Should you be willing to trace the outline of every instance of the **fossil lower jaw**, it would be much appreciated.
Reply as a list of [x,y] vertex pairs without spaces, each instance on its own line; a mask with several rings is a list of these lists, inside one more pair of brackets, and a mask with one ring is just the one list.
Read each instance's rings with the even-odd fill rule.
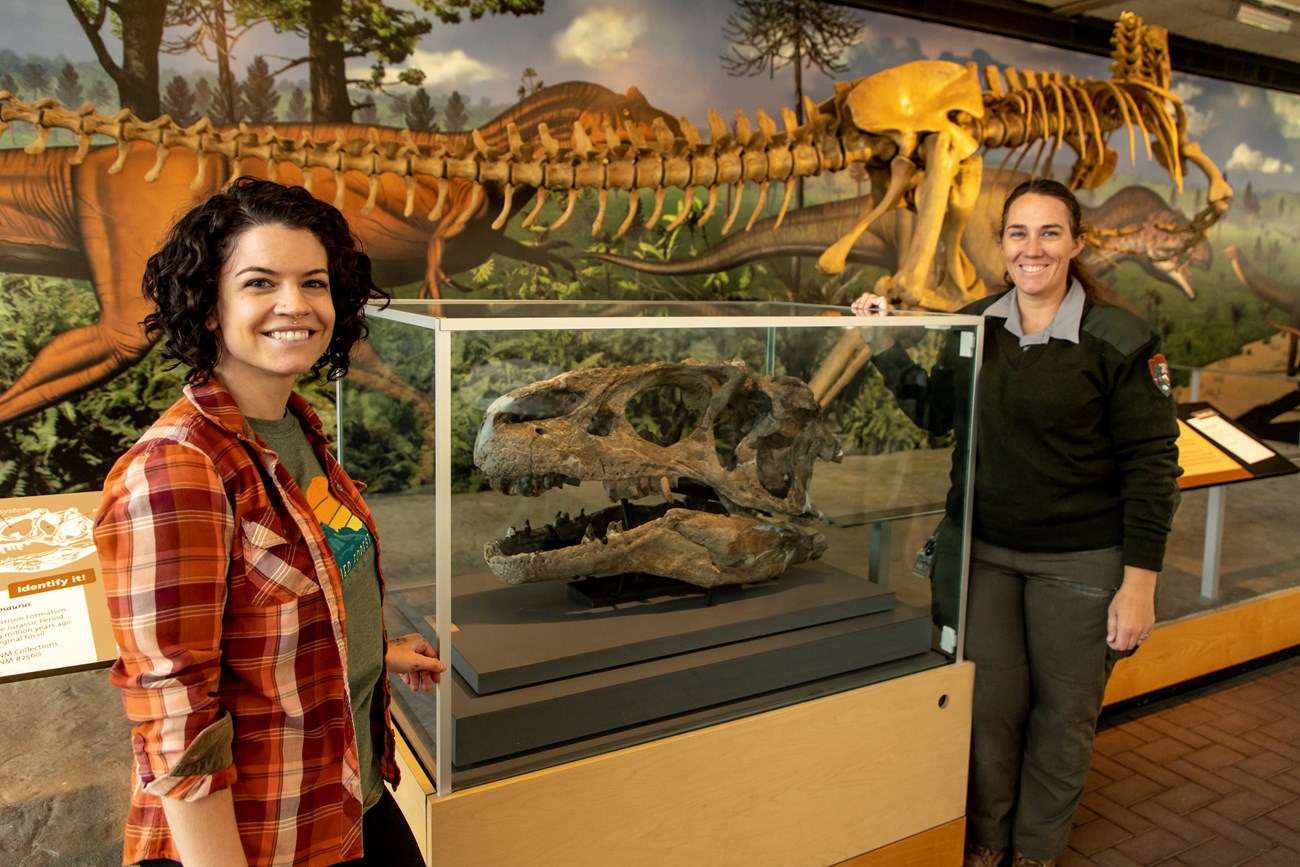
[[[643,573],[672,578],[705,588],[775,578],[792,565],[819,557],[827,545],[820,533],[805,533],[796,526],[779,519],[726,513],[718,503],[688,498],[674,503],[668,480],[662,478],[605,481],[606,492],[613,498],[631,498],[658,491],[669,501],[652,506],[627,503],[606,508],[592,515],[559,513],[553,522],[535,530],[527,523],[523,531],[512,530],[504,538],[488,542],[483,553],[496,578],[509,585],[633,573]],[[511,487],[516,493],[541,492],[536,477],[526,477],[503,484],[491,483],[496,491]],[[561,475],[556,485],[547,477],[540,483],[553,488],[570,481]]]

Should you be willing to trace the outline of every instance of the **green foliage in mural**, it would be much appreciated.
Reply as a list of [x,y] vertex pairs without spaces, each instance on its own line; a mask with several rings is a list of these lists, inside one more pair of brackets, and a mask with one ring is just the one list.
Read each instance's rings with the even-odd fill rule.
[[[105,386],[0,427],[0,496],[20,496],[95,490],[113,462],[171,400],[166,394],[170,378],[153,357]],[[71,281],[0,274],[0,381],[6,389],[24,369],[38,350],[57,334],[92,323],[97,313],[94,297],[87,286]]]
[[[877,454],[925,448],[949,447],[954,441],[951,433],[935,438],[915,425],[899,408],[893,395],[888,391],[880,374],[870,365],[856,379],[857,393],[841,397],[840,427],[847,446],[851,444],[853,450],[869,454]],[[929,371],[938,359],[947,335],[936,332],[930,334],[908,352],[915,362]]]
[[[184,372],[175,368],[155,350],[137,365],[116,378],[81,395],[0,427],[0,498],[97,490],[114,462],[180,395]],[[27,366],[37,351],[57,335],[94,322],[99,312],[93,295],[87,284],[62,279],[0,274],[0,388],[8,388]],[[299,389],[322,417],[327,433],[334,434],[333,384],[303,381]]]

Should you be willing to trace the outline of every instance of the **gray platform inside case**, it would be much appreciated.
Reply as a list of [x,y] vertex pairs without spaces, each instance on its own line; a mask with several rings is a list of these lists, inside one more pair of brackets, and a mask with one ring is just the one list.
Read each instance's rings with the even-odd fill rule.
[[[712,605],[702,592],[592,608],[571,601],[564,581],[505,587],[489,571],[456,577],[452,613],[457,630],[453,639],[453,668],[476,694],[483,695],[857,616],[889,610],[894,602],[893,593],[824,564],[803,564],[787,571],[779,580],[755,586],[720,588]],[[435,607],[432,588],[403,593],[405,606],[429,615]]]
[[487,696],[475,696],[461,677],[453,679],[453,766],[468,766],[782,688],[927,651],[931,624],[925,612],[899,609],[810,627]]
[[[488,573],[458,577],[452,609],[457,630],[453,638],[453,765],[467,767],[892,661],[929,651],[930,621],[927,612],[894,605],[893,593],[824,564],[814,563],[792,568],[777,581],[725,595],[711,607],[700,595],[597,608],[580,607],[570,599],[563,583],[506,587]],[[396,590],[390,598],[413,623],[432,638],[433,589]]]

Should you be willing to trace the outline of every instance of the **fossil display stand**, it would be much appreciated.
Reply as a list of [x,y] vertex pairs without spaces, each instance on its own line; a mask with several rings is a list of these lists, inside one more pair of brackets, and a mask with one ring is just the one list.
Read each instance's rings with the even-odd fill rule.
[[[929,505],[944,492],[952,449],[912,452],[879,442],[839,457],[820,444],[816,466],[770,470],[793,431],[758,442],[756,458],[774,502],[807,482],[809,504],[748,515],[818,537],[813,557],[772,578],[707,587],[622,575],[581,578],[579,591],[560,580],[509,586],[485,568],[484,545],[516,534],[551,533],[549,522],[608,508],[610,496],[698,509],[702,490],[727,488],[739,463],[718,445],[718,466],[672,473],[670,492],[620,469],[620,448],[593,459],[607,475],[537,481],[524,475],[488,486],[468,457],[475,430],[496,398],[575,367],[740,361],[751,377],[795,377],[825,397],[817,366],[856,337],[893,336],[928,364],[943,341],[957,341],[970,370],[967,406],[978,374],[979,318],[936,315],[846,316],[843,309],[782,304],[539,303],[398,302],[370,319],[376,361],[356,366],[339,391],[340,454],[345,467],[362,482],[379,526],[389,635],[422,632],[452,666],[433,694],[412,694],[393,681],[404,780],[396,796],[432,864],[823,864],[956,863],[961,845],[972,667],[961,659],[960,635],[931,622],[928,582],[909,575],[910,548],[934,527]],[[743,407],[673,427],[682,438],[706,427],[747,447],[747,425],[761,432],[779,413],[747,397]],[[651,444],[667,442],[654,428],[666,395],[702,387],[677,375],[655,394],[622,394],[614,409]],[[547,451],[579,448],[550,438],[562,426],[540,411],[497,406],[496,424],[534,423],[539,439],[527,464],[547,465]],[[879,509],[898,510],[894,561],[872,549],[870,529],[843,518]],[[828,429],[837,431],[850,404],[823,398]],[[840,377],[850,398],[854,377],[876,377],[870,365]],[[562,405],[597,399],[565,393]]]

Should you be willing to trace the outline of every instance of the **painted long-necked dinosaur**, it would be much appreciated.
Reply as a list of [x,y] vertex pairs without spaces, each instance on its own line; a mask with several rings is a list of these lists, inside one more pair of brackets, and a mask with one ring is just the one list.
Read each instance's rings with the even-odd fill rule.
[[[72,113],[45,99],[29,105],[0,92],[0,128],[16,120],[34,124],[39,138],[25,150],[0,150],[0,271],[90,280],[100,304],[100,321],[59,335],[35,355],[26,372],[0,397],[0,424],[50,405],[111,378],[142,358],[150,347],[139,326],[147,311],[138,285],[144,265],[173,219],[232,175],[246,173],[304,185],[342,208],[373,261],[376,281],[386,287],[421,281],[435,293],[443,275],[475,266],[495,253],[547,264],[547,250],[518,244],[486,224],[519,205],[505,202],[502,190],[462,179],[346,170],[379,152],[437,145],[451,150],[506,149],[519,130],[554,127],[567,144],[573,128],[627,134],[677,122],[651,106],[634,87],[623,96],[596,84],[574,82],[545,88],[472,133],[422,134],[395,129],[340,125],[288,125],[257,131],[245,126],[222,128],[201,120],[183,133],[192,148],[163,142],[176,129],[167,118],[143,124],[125,111],[106,119],[89,106]],[[45,147],[48,130],[61,124],[78,130],[79,147]],[[333,160],[305,162],[280,151],[334,153]],[[92,147],[91,133],[109,134],[118,144]]]
[[1289,286],[1284,285],[1278,280],[1262,272],[1250,264],[1235,245],[1229,245],[1225,251],[1240,282],[1255,296],[1288,317],[1289,323],[1271,323],[1280,331],[1288,335],[1289,343],[1287,366],[1287,376],[1295,376],[1297,369],[1297,344],[1300,340],[1300,283],[1294,283]]
[[[1185,213],[1173,208],[1148,188],[1133,186],[1118,191],[1100,205],[1083,209],[1088,243],[1084,256],[1092,272],[1100,276],[1125,261],[1133,261],[1154,277],[1179,287],[1190,299],[1196,297],[1189,265],[1204,270],[1211,262],[1211,248],[1203,236],[1193,231]],[[750,231],[728,236],[692,257],[657,261],[596,252],[587,257],[656,275],[692,275],[727,270],[756,260],[780,260],[792,256],[817,256],[855,224],[863,210],[860,198],[823,203],[790,212],[778,228],[776,216],[757,221]],[[1002,284],[1004,263],[998,251],[997,225],[1001,205],[1009,191],[1028,176],[1000,169],[986,175],[961,244],[982,284],[992,287]],[[912,233],[916,215],[906,209],[895,209],[880,216],[857,240],[846,256],[849,261],[895,271]],[[815,297],[794,299],[821,303],[826,299]]]

